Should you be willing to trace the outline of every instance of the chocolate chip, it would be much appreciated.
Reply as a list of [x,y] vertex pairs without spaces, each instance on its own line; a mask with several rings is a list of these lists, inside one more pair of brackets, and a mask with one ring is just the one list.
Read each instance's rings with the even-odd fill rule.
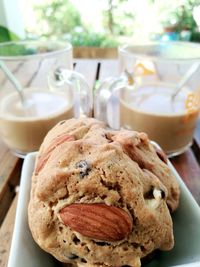
[[142,266],[144,266],[145,265],[146,267],[146,264],[150,263],[153,259],[155,259],[156,256],[159,256],[159,250],[154,250],[154,251],[142,258],[141,259]]
[[66,121],[67,120],[62,120],[64,121],[60,121],[59,124],[60,125],[64,124]]
[[[147,199],[151,199],[155,198],[155,194],[159,195],[158,193],[161,192],[160,193],[160,199],[164,199],[166,196],[165,192],[161,188],[157,189],[152,186],[150,190],[144,194],[144,198]],[[157,193],[155,193],[156,191]]]
[[166,196],[165,191],[164,191],[161,189],[160,188],[161,192],[161,196],[163,200]]
[[83,263],[87,263],[87,261],[83,258],[81,258],[81,262]]
[[91,170],[91,169],[87,161],[85,160],[81,160],[83,161],[78,161],[80,162],[76,163],[75,167],[79,169],[80,169],[80,177],[83,178],[88,175]]
[[105,242],[95,242],[97,245],[102,246],[110,246],[110,244]]
[[144,198],[147,199],[153,199],[154,198],[153,193],[154,187],[150,187],[152,188],[147,192],[144,194]]
[[68,259],[72,260],[75,259],[80,258],[75,254],[70,254],[68,257]]
[[76,168],[87,168],[88,166],[87,161],[85,160],[83,160],[77,163],[76,164]]
[[80,243],[80,239],[76,238],[78,237],[76,236],[73,237],[73,241],[75,244],[79,244]]
[[113,142],[112,137],[110,133],[105,133],[104,137],[105,135],[105,137],[108,141],[108,143],[109,143]]

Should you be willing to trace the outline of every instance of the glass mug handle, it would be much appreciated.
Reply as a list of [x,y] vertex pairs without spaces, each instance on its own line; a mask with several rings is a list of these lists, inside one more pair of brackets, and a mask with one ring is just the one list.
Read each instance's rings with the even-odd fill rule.
[[105,122],[108,125],[114,129],[118,129],[120,128],[119,123],[119,95],[117,95],[123,87],[126,87],[129,83],[129,81],[127,76],[122,74],[120,77],[110,77],[106,79],[102,82],[97,90],[96,89],[94,100],[94,117]]
[[48,81],[49,87],[58,88],[62,88],[67,85],[71,90],[72,88],[73,95],[74,107],[75,117],[88,116],[88,117],[92,115],[92,109],[93,105],[92,100],[92,91],[91,91],[89,86],[83,75],[77,72],[63,68],[57,68],[55,71],[48,76]]

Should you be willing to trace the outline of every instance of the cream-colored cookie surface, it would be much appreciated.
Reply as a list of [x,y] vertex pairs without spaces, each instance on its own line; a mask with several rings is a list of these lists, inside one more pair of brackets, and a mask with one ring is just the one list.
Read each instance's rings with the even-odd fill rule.
[[82,119],[73,119],[61,122],[54,127],[47,135],[39,151],[33,175],[30,201],[28,211],[29,224],[33,237],[40,247],[51,254],[61,262],[80,267],[110,266],[117,267],[127,265],[133,267],[139,267],[141,259],[156,249],[165,250],[170,250],[174,244],[172,222],[170,211],[174,211],[178,206],[180,192],[177,182],[166,163],[162,153],[156,151],[155,147],[150,143],[146,134],[123,130],[117,131],[107,129],[103,123],[94,119],[86,118]]

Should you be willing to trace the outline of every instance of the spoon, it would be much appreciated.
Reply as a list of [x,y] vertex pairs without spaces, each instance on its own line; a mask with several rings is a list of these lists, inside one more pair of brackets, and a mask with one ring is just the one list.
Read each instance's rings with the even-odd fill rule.
[[0,60],[0,67],[3,71],[9,80],[11,82],[18,93],[21,101],[22,105],[25,106],[25,100],[24,95],[23,93],[21,84],[19,82],[8,68],[4,62]]
[[192,77],[195,72],[199,69],[200,65],[200,63],[198,62],[196,63],[194,63],[189,69],[183,77],[179,82],[177,86],[175,87],[175,91],[172,95],[172,100],[174,100],[177,95],[183,87]]

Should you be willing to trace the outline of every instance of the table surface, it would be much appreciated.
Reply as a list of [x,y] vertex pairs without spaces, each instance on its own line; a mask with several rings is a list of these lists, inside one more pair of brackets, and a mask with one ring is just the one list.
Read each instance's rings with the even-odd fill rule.
[[[11,154],[8,148],[0,141],[0,267],[5,267],[7,264],[11,242],[16,210],[20,178],[23,160],[18,158]],[[172,159],[171,161],[199,205],[200,205],[200,120],[195,133],[193,145],[183,154]],[[118,64],[117,60],[81,59],[74,59],[74,69],[84,75],[90,86],[92,91],[98,81],[102,81],[107,77],[119,74],[118,73]]]

